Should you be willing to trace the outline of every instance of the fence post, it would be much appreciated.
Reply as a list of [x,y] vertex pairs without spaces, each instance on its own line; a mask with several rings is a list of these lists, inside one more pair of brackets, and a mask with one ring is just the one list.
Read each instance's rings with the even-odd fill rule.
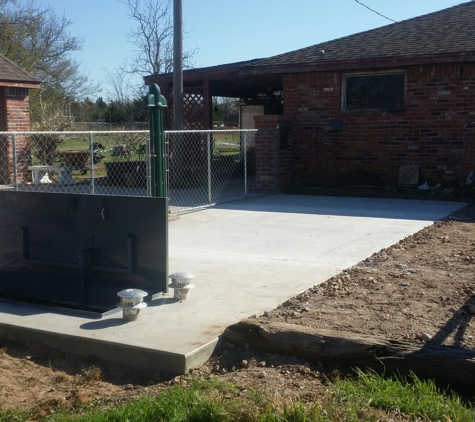
[[275,145],[275,167],[274,171],[275,181],[275,193],[279,193],[280,191],[280,127],[278,124],[275,129],[274,135]]
[[210,205],[212,202],[212,189],[211,182],[212,184],[211,171],[211,153],[212,155],[211,147],[211,134],[208,130],[207,135],[207,152],[208,180],[208,201]]
[[89,140],[90,160],[90,176],[91,190],[91,194],[95,194],[94,172],[94,158],[93,137],[93,133],[91,130],[89,133]]
[[13,164],[13,175],[14,185],[16,192],[18,189],[18,174],[17,167],[18,163],[17,161],[16,140],[16,135],[14,132],[12,135],[12,146]]
[[[146,184],[146,195],[149,197],[153,196],[152,195],[152,186],[151,165],[151,140],[150,131],[148,135],[148,140],[146,144],[146,179],[147,177]],[[168,182],[167,185],[168,187]]]
[[244,155],[244,198],[247,199],[248,190],[247,183],[247,152],[249,140],[248,139],[250,132],[246,131],[245,133],[244,131],[244,136],[242,137],[244,144],[244,149],[243,147]]

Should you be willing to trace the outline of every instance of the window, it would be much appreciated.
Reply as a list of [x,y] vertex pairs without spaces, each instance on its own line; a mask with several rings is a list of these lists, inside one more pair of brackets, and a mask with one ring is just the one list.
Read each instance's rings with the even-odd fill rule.
[[394,74],[384,74],[344,76],[343,83],[343,94],[342,109],[350,111],[353,110],[401,110],[405,108],[405,74],[400,73]]
[[17,97],[24,98],[28,96],[28,89],[23,88],[11,87],[7,87],[6,90],[6,95],[9,97]]

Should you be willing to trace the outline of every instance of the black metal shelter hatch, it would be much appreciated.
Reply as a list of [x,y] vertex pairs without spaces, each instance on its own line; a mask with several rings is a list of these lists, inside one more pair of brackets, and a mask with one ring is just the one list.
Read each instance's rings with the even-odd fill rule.
[[103,311],[115,308],[118,299],[116,293],[127,288],[137,288],[147,291],[150,297],[154,294],[167,291],[167,244],[168,204],[166,198],[144,197],[130,197],[5,191],[0,193],[0,231],[3,235],[0,241],[0,257],[4,258],[0,270],[0,297],[27,302],[50,304],[78,309]]

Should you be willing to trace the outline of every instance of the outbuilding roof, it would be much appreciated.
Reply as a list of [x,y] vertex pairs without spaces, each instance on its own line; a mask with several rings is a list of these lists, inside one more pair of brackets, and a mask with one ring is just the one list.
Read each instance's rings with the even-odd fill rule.
[[12,87],[25,88],[40,88],[40,81],[32,75],[15,63],[6,57],[0,54],[0,86]]

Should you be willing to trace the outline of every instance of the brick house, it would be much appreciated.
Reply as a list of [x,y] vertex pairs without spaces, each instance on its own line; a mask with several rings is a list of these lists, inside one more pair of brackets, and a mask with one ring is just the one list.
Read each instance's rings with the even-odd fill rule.
[[[10,60],[4,56],[0,54],[0,132],[25,131],[30,130],[29,89],[40,89],[40,81]],[[12,147],[10,137],[0,137],[0,185],[11,182]],[[17,148],[25,147],[25,140],[17,136]]]
[[[257,183],[263,188],[272,187],[274,166],[278,163],[280,189],[290,189],[305,186],[370,184],[391,185],[427,182],[434,184],[459,178],[463,181],[475,165],[475,0],[443,10],[269,58],[193,70],[184,71],[184,88],[185,104],[190,92],[202,102],[203,128],[210,128],[211,96],[239,97],[244,103],[264,105],[265,114],[255,117],[256,127],[261,129],[281,128],[280,157],[275,157],[274,136],[267,131],[261,130],[256,140]],[[145,83],[158,83],[171,102],[172,75],[146,76]]]

